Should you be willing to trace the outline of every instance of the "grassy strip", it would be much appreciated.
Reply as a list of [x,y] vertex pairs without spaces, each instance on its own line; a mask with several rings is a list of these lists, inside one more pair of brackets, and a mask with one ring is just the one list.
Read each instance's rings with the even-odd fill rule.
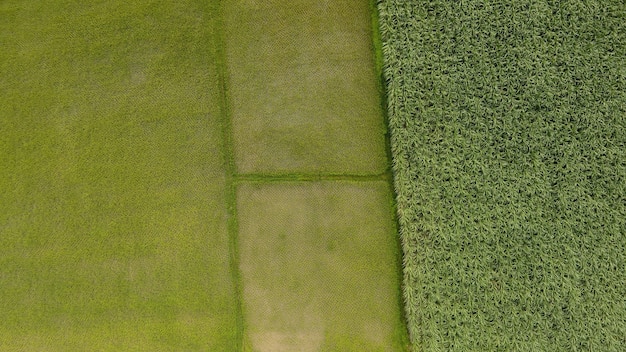
[[224,166],[226,173],[226,179],[225,196],[227,212],[227,224],[229,239],[230,271],[234,288],[236,307],[236,321],[237,325],[236,340],[236,351],[242,351],[245,327],[243,311],[242,285],[239,267],[239,259],[238,222],[236,200],[237,195],[236,174],[236,163],[234,153],[234,147],[232,123],[232,113],[230,108],[228,74],[228,68],[225,48],[223,8],[224,4],[220,0],[216,6],[218,14],[217,25],[214,31],[216,46],[216,62],[220,91],[220,97],[222,140],[222,148],[224,155]]
[[417,350],[489,351],[494,350],[538,351],[575,350],[619,351],[626,343],[626,162],[626,6],[621,1],[469,1],[457,2],[436,0],[415,2],[386,0],[379,2],[396,186],[405,259],[405,295],[411,336]]
[[[332,295],[332,302],[349,298],[338,310],[328,301],[302,317],[312,306],[287,309],[296,301],[310,301],[315,304],[329,299],[327,291],[319,300],[312,293],[321,289],[317,284],[313,290],[300,290],[310,283],[336,280],[338,276],[312,271],[302,277],[297,287],[289,283],[290,268],[283,264],[278,271],[263,269],[263,263],[281,260],[281,245],[271,237],[279,232],[302,232],[319,244],[318,227],[328,226],[325,235],[339,231],[329,224],[351,224],[350,234],[354,240],[347,252],[366,245],[370,239],[381,235],[394,242],[392,247],[370,246],[378,251],[391,250],[396,261],[400,257],[395,228],[386,229],[382,232],[371,229],[354,216],[318,215],[333,208],[327,203],[338,197],[353,210],[364,206],[356,199],[343,199],[331,192],[322,196],[307,190],[324,181],[380,181],[377,186],[391,187],[391,166],[383,145],[386,127],[381,119],[380,82],[372,77],[375,71],[382,72],[382,64],[375,68],[372,54],[371,17],[376,3],[358,1],[318,2],[303,1],[225,2],[225,33],[229,72],[229,96],[237,165],[236,182],[243,206],[238,205],[238,218],[246,327],[244,349],[251,344],[260,350],[317,349],[315,344],[322,343],[324,350],[363,350],[404,346],[407,333],[399,314],[390,322],[391,309],[384,311],[375,320],[376,305],[392,303],[394,311],[401,308],[398,290],[400,262],[388,268],[397,276],[376,275],[376,279],[386,283],[386,289],[393,287],[389,298],[379,292],[385,288],[360,278],[352,258],[340,266],[359,286],[371,288],[353,295],[350,290]],[[307,256],[296,255],[298,271],[318,270],[337,255],[325,251],[319,255],[306,244],[295,241],[299,250],[306,248]],[[359,299],[366,299],[376,289],[375,302],[364,304],[365,312],[358,308],[346,315],[343,310],[348,305],[358,305]],[[383,209],[380,202],[372,202],[379,205],[357,214],[376,224],[380,222],[373,216]],[[277,190],[269,197],[272,201],[258,203],[256,188]],[[256,296],[288,290],[286,296],[256,301]],[[361,345],[357,338],[363,331],[370,341],[371,345]],[[282,275],[280,282],[261,291],[262,286]],[[395,342],[384,342],[392,325]],[[245,257],[258,257],[264,246],[271,246],[267,253],[254,260]],[[284,194],[304,194],[299,198],[284,200]],[[290,219],[283,230],[277,230],[275,225],[282,223],[283,219]],[[260,242],[246,251],[246,239]],[[265,321],[266,317],[283,315],[290,318]],[[297,327],[318,319],[311,329]],[[344,282],[332,288],[349,288],[354,285]],[[375,258],[357,255],[358,260],[366,259],[374,264]],[[300,265],[307,260],[324,264]],[[365,236],[359,236],[357,231],[372,231]],[[317,199],[318,205],[307,206],[312,199]],[[289,234],[285,237],[292,243],[296,237]],[[316,330],[322,325],[325,333]],[[271,312],[258,313],[266,308]],[[393,212],[385,220],[391,221]]]
[[391,176],[387,173],[381,174],[363,175],[341,174],[312,174],[290,173],[284,174],[240,174],[236,176],[236,182],[284,182],[305,181],[309,181],[313,182],[318,181],[366,181],[389,180]]
[[[382,113],[386,128],[385,133],[385,149],[389,163],[387,174],[387,178],[392,196],[392,200],[390,205],[394,215],[394,233],[396,240],[395,246],[398,275],[399,279],[397,285],[402,289],[398,291],[398,301],[403,303],[403,307],[400,307],[402,319],[404,326],[408,328],[407,311],[404,309],[406,306],[405,298],[403,293],[406,286],[403,273],[403,260],[402,241],[398,235],[400,231],[400,225],[398,217],[397,193],[394,184],[394,178],[392,166],[393,157],[388,106],[387,104],[388,100],[385,82],[384,71],[384,56],[383,52],[379,10],[377,0],[370,0],[370,7],[372,30],[373,56],[375,61],[375,69]],[[403,337],[408,350],[410,347],[409,333],[405,330]]]

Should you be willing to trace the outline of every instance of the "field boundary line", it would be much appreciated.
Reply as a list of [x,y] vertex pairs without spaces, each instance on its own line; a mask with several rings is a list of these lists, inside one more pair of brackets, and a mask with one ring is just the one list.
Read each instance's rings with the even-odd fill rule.
[[230,268],[236,304],[236,322],[237,326],[236,339],[236,351],[242,351],[245,329],[243,312],[242,285],[239,264],[238,231],[237,204],[236,165],[234,153],[233,133],[228,84],[228,73],[226,49],[225,27],[223,9],[223,1],[218,1],[216,6],[217,10],[216,17],[217,24],[213,34],[216,45],[216,51],[215,56],[220,94],[220,122],[222,131],[222,149],[226,174],[225,181],[226,185],[225,196],[227,208],[227,230],[229,245]]
[[398,213],[397,196],[393,163],[392,141],[387,88],[386,83],[384,58],[382,36],[380,25],[380,15],[379,0],[370,0],[369,3],[371,19],[371,29],[372,47],[377,90],[378,90],[382,116],[385,129],[384,137],[385,151],[387,158],[387,169],[385,174],[391,196],[391,202],[390,206],[394,222],[395,239],[394,252],[396,260],[396,269],[398,280],[396,284],[399,289],[397,295],[399,306],[400,317],[402,321],[402,325],[404,329],[402,339],[407,350],[412,350],[406,306],[404,294],[405,286],[404,263],[404,253],[401,235],[401,228]]
[[366,182],[369,181],[387,181],[390,175],[388,173],[376,174],[317,174],[297,173],[275,174],[249,173],[235,175],[234,181],[237,183],[244,182],[262,183],[263,182],[271,183],[276,182],[301,182],[344,181]]

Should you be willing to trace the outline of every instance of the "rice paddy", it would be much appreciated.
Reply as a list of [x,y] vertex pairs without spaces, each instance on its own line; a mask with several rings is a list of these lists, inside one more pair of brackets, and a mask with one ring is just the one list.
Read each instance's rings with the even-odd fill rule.
[[381,181],[366,182],[326,181],[326,182],[252,183],[243,184],[238,191],[239,236],[242,280],[244,284],[243,298],[248,340],[252,350],[277,351],[402,351],[405,330],[400,313],[397,290],[399,275],[394,264],[397,254],[389,242],[388,234],[394,232],[394,221],[388,210],[379,204],[391,204],[389,184]]
[[389,168],[385,150],[385,127],[375,70],[369,2],[357,1],[310,3],[306,1],[138,2],[109,1],[92,3],[64,0],[41,3],[13,0],[0,3],[0,277],[0,350],[49,351],[88,350],[111,351],[404,351],[407,343],[399,292],[400,270]]
[[226,52],[228,57],[230,91],[237,171],[241,173],[321,173],[376,174],[384,172],[388,163],[383,146],[385,127],[376,83],[372,52],[372,42],[369,5],[364,1],[337,1],[317,2],[295,1],[286,4],[282,1],[229,1],[225,7]]
[[384,0],[379,2],[388,104],[398,210],[404,253],[404,293],[409,328],[414,351],[622,351],[626,343],[626,134],[626,6],[620,1],[411,1]]
[[223,155],[210,152],[221,148],[219,90],[214,52],[201,48],[215,41],[211,19],[197,15],[210,10],[186,2],[174,6],[117,2],[89,6],[76,3],[59,2],[43,7],[30,2],[3,2],[1,19],[3,44],[0,104],[2,152],[0,218],[2,238],[0,308],[2,317],[0,350],[222,350],[236,347],[235,295],[228,264],[229,244],[226,223]]

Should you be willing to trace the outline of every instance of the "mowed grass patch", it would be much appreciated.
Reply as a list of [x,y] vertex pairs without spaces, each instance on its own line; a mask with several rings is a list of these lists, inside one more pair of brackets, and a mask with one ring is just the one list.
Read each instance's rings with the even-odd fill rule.
[[0,4],[0,182],[0,271],[0,350],[97,350],[126,351],[233,350],[237,347],[236,305],[228,262],[229,258],[225,202],[225,181],[217,74],[214,65],[216,9],[189,1],[166,4],[152,3],[54,1],[44,5],[28,1],[6,1]]
[[238,173],[340,173],[367,174],[384,172],[387,165],[384,143],[385,132],[375,74],[369,7],[367,1],[342,0],[329,2],[293,1],[253,1],[229,0],[224,2],[225,24],[229,78],[229,92]]
[[439,1],[417,1],[387,0],[379,2],[389,108],[399,217],[405,253],[405,295],[409,328],[417,351],[623,351],[626,344],[626,138],[626,4],[622,1]]
[[404,333],[405,329],[400,314],[398,266],[394,232],[394,219],[388,211],[391,199],[388,183],[375,181],[370,182],[248,183],[240,184],[238,191],[240,262],[243,290],[246,346],[255,351],[403,351]]

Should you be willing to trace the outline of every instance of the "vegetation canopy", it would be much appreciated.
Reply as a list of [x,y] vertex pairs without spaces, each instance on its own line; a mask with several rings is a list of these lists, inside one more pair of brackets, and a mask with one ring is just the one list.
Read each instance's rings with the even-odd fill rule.
[[380,0],[380,22],[400,226],[404,251],[405,297],[409,329],[417,351],[575,351],[580,350],[619,351],[626,343],[626,130],[626,5],[620,1],[534,1],[526,0],[414,1]]

